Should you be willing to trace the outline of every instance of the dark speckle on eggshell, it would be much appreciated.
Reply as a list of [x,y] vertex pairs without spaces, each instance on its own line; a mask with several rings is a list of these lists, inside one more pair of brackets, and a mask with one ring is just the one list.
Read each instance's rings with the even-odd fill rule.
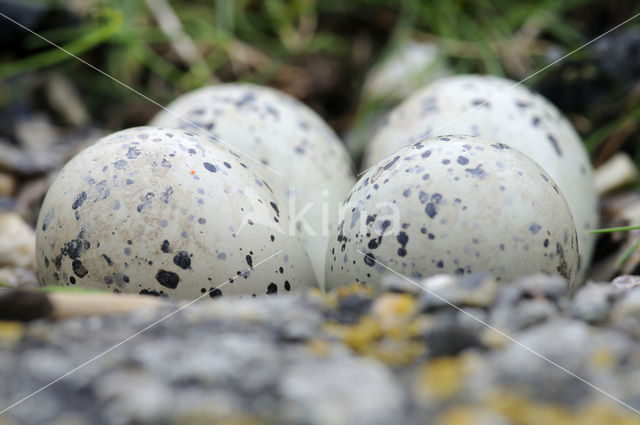
[[183,269],[189,269],[191,265],[191,260],[189,254],[185,251],[180,251],[174,256],[173,261],[173,263]]
[[180,278],[176,273],[160,269],[156,273],[155,279],[163,286],[168,288],[173,289],[177,288]]

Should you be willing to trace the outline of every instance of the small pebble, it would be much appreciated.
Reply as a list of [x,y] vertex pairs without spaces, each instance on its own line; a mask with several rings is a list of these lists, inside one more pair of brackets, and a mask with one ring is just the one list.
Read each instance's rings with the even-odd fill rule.
[[32,228],[16,213],[5,213],[0,215],[0,266],[11,266],[35,269],[35,234]]

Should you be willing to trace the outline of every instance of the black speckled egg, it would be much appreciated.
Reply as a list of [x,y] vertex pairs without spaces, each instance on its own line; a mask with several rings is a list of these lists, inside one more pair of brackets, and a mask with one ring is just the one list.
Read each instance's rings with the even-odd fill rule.
[[598,226],[598,200],[591,163],[580,138],[570,123],[555,106],[543,97],[510,80],[493,76],[479,75],[460,75],[440,79],[418,91],[393,110],[377,132],[367,149],[364,162],[367,167],[390,156],[399,149],[426,137],[450,134],[474,135],[510,145],[532,158],[553,178],[566,198],[575,220],[581,251],[581,266],[576,281],[583,282],[586,278],[589,264],[595,245],[596,237],[586,232]]
[[549,175],[530,158],[504,144],[470,136],[441,136],[416,143],[400,150],[389,158],[377,164],[362,176],[343,205],[343,212],[330,236],[326,260],[326,286],[331,289],[354,282],[362,282],[376,287],[387,267],[412,279],[443,273],[463,275],[478,272],[490,272],[501,282],[532,273],[559,274],[573,284],[578,266],[578,243],[574,223],[567,202]]
[[197,132],[207,132],[243,155],[244,162],[258,161],[266,167],[256,166],[273,188],[276,195],[285,202],[284,207],[295,221],[292,231],[297,233],[308,252],[318,280],[322,286],[324,275],[324,255],[327,245],[328,225],[335,219],[338,207],[355,182],[350,159],[343,144],[327,124],[311,109],[296,99],[272,88],[240,83],[230,83],[200,88],[181,96],[168,105],[168,110],[161,111],[152,121],[151,125],[187,129]]
[[70,285],[121,292],[164,295],[174,298],[195,298],[207,292],[211,297],[229,294],[258,295],[293,292],[317,284],[310,261],[299,241],[288,233],[289,220],[276,197],[252,164],[248,164],[233,152],[215,142],[183,130],[149,127],[140,127],[117,132],[100,140],[79,153],[61,170],[47,193],[38,218],[36,247],[39,276],[44,285]]

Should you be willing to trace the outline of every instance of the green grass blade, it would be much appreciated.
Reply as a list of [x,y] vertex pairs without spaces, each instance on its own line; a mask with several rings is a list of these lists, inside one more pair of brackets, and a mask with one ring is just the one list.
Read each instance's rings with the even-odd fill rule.
[[[62,47],[69,52],[75,55],[81,54],[99,45],[113,36],[121,28],[123,21],[123,17],[121,12],[111,9],[106,9],[102,11],[102,16],[107,20],[105,24],[84,36],[63,45]],[[69,59],[70,57],[67,53],[55,47],[53,47],[48,50],[33,55],[17,61],[7,63],[0,66],[0,78],[4,79],[59,63]]]
[[622,266],[627,260],[636,250],[640,245],[640,239],[638,239],[630,248],[626,250],[620,258],[616,261],[615,265],[616,269],[620,269]]
[[640,225],[637,225],[633,226],[615,227],[613,228],[595,229],[587,231],[588,234],[603,234],[617,232],[625,231],[636,230],[640,229]]

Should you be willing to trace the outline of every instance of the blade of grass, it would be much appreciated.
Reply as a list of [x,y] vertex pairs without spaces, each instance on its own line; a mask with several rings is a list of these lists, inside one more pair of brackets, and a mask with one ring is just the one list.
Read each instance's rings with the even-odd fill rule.
[[611,228],[595,229],[587,231],[588,234],[603,234],[617,232],[636,230],[640,229],[640,225],[636,225],[634,226],[615,227]]
[[[79,55],[101,44],[116,34],[121,27],[123,22],[123,16],[119,11],[112,9],[104,9],[101,14],[106,19],[106,23],[88,34],[75,40],[61,46],[68,51],[75,55]],[[0,66],[0,78],[7,78],[59,63],[70,59],[71,56],[57,48],[52,48],[41,53],[38,53],[20,60],[9,62]]]
[[601,127],[592,132],[583,142],[589,153],[593,153],[603,142],[617,132],[621,128],[627,125],[631,121],[640,120],[640,106],[637,106],[624,115],[616,119],[610,121]]
[[69,286],[47,286],[43,287],[36,288],[37,290],[45,292],[54,293],[84,293],[99,294],[101,293],[110,294],[114,293],[112,291],[108,291],[88,288],[81,288]]
[[627,260],[637,249],[640,245],[640,238],[636,240],[636,241],[633,245],[626,250],[616,262],[615,265],[616,269],[620,269],[622,266]]

